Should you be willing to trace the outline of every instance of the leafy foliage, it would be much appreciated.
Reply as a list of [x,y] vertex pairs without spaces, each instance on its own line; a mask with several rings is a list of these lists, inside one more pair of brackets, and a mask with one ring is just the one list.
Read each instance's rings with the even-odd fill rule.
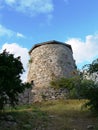
[[[98,58],[92,62],[91,64],[87,64],[83,66],[83,72],[85,75],[90,76],[93,75],[93,77],[95,78],[95,81],[98,78]],[[94,75],[93,74],[94,74]]]
[[56,80],[50,82],[50,84],[53,88],[57,89],[64,88],[62,89],[67,88],[69,92],[68,97],[69,98],[79,98],[79,96],[78,92],[80,88],[80,84],[81,80],[80,76],[73,76],[75,77],[68,78],[64,78],[64,77],[60,79],[56,79]]
[[[86,79],[83,74],[84,73],[80,73],[79,71],[79,75],[76,76],[71,78],[62,78],[51,82],[51,86],[55,88],[56,89],[62,88],[66,88],[70,91],[69,92],[68,98],[81,99],[88,99],[88,102],[84,105],[87,106],[91,109],[91,110],[96,111],[98,112],[98,82],[94,82],[96,81],[90,79]],[[96,70],[92,71],[92,72],[96,72],[94,71]],[[91,69],[90,67],[88,70]],[[97,71],[97,68],[96,69]],[[91,74],[91,71],[90,72]]]
[[86,105],[87,106],[89,106],[91,110],[96,111],[98,112],[98,58],[95,60],[90,64],[84,66],[83,69],[84,75],[86,71],[87,76],[93,75],[94,79],[94,81],[90,81],[89,84],[89,86],[86,81],[85,86],[86,86],[85,93],[85,97],[90,100],[88,102]]
[[88,72],[91,73],[98,72],[98,59],[94,60],[91,64],[89,64]]
[[88,101],[85,105],[89,107],[92,111],[94,111],[98,112],[98,83],[93,83],[93,81],[91,87],[89,84],[89,87],[85,86],[87,87],[84,94],[86,95],[84,95],[88,100]]
[[13,107],[17,104],[19,99],[18,98],[19,93],[21,93],[26,89],[24,88],[28,88],[32,86],[28,83],[22,83],[22,80],[20,79],[21,75],[24,71],[23,66],[21,62],[20,57],[14,58],[14,55],[13,54],[9,54],[5,49],[1,54],[0,52],[0,109],[4,109],[4,106],[7,104],[11,105]]

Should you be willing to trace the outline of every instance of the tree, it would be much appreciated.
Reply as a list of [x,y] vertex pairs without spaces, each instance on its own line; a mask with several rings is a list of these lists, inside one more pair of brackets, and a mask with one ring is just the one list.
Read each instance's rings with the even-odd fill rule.
[[87,64],[83,66],[83,71],[85,76],[86,75],[88,77],[90,77],[91,76],[95,81],[98,77],[98,58],[91,63],[92,64]]
[[98,72],[98,59],[94,60],[90,65],[89,63],[88,70],[88,71],[90,74]]
[[21,75],[24,71],[24,69],[20,59],[20,57],[15,58],[13,54],[9,54],[5,49],[1,54],[0,52],[0,108],[1,110],[4,109],[5,105],[8,104],[12,107],[16,107],[14,106],[18,103],[19,99],[18,97],[20,93],[24,93],[22,92],[26,89],[24,88],[29,88],[32,86],[28,83],[23,83],[21,79],[20,80]]

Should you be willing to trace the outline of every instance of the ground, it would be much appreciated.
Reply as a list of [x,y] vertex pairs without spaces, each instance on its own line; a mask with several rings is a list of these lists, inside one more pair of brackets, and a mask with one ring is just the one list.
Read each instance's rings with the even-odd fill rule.
[[98,116],[95,114],[90,112],[87,108],[83,107],[83,104],[87,101],[83,100],[58,100],[54,101],[45,101],[41,103],[36,103],[32,105],[19,106],[15,109],[9,110],[10,109],[6,109],[6,111],[0,114],[0,130],[98,130]]

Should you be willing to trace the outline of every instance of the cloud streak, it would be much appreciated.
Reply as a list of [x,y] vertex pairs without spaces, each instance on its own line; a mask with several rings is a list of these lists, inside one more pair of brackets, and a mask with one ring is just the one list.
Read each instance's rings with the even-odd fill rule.
[[17,11],[25,14],[29,14],[31,16],[38,14],[43,13],[43,14],[50,13],[52,12],[54,8],[53,5],[53,0],[3,0],[1,3],[1,5],[6,5],[13,9]]
[[21,38],[25,38],[26,37],[22,34],[18,32],[17,31],[16,36]]
[[22,33],[16,32],[13,31],[7,28],[0,24],[0,37],[7,37],[11,38],[12,37],[16,37],[25,38],[25,37]]
[[15,33],[11,30],[6,28],[0,24],[0,36],[2,37],[3,36],[12,37]]

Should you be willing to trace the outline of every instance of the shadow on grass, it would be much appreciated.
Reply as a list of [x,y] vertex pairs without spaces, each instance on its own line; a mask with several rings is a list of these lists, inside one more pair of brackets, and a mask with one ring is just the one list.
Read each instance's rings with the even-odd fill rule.
[[47,129],[48,123],[48,115],[47,113],[42,111],[38,108],[33,107],[33,110],[32,108],[28,108],[27,106],[27,109],[23,107],[25,109],[21,109],[17,108],[17,110],[8,111],[8,110],[2,113],[0,113],[0,130],[38,130]]
[[[66,101],[60,100],[56,101],[49,101],[40,103],[36,103],[32,105],[29,105],[19,106],[15,109],[11,110],[13,111],[7,109],[5,113],[0,114],[0,130],[75,130],[87,130],[87,126],[89,125],[93,125],[94,127],[94,129],[92,130],[97,130],[98,126],[98,118],[93,116],[87,109],[81,109],[81,107],[85,101],[73,100]],[[4,119],[1,117],[5,117]],[[8,120],[5,120],[6,119]]]

